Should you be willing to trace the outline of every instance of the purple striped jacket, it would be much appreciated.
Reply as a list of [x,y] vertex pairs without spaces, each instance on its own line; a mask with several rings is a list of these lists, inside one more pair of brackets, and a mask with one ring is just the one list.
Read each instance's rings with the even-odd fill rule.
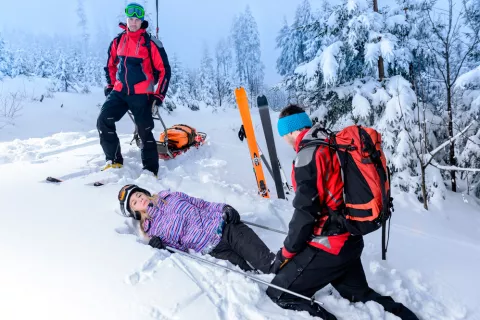
[[185,251],[192,249],[203,254],[207,254],[217,246],[221,239],[223,228],[222,210],[226,204],[208,202],[201,199],[189,196],[181,192],[172,192],[164,190],[158,193],[159,198],[158,203],[155,203],[147,208],[147,212],[150,216],[152,220],[144,222],[144,229],[149,236],[158,236],[166,246],[170,246],[177,249]]

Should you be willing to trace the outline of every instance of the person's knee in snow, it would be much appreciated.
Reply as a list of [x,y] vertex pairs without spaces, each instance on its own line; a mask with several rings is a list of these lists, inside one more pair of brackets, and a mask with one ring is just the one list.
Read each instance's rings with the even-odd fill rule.
[[[288,235],[277,254],[272,268],[277,275],[272,282],[282,284],[299,293],[310,294],[319,290],[329,283],[339,288],[342,296],[353,301],[361,301],[374,300],[383,305],[386,310],[400,316],[408,314],[405,318],[414,319],[413,313],[401,304],[391,303],[392,299],[387,299],[371,292],[365,279],[361,262],[349,268],[345,267],[359,259],[364,242],[357,239],[347,229],[344,223],[338,223],[337,217],[345,217],[344,185],[343,174],[339,159],[330,148],[331,137],[319,135],[323,132],[328,132],[318,124],[314,125],[304,109],[297,105],[289,105],[281,111],[277,125],[279,135],[294,149],[297,154],[292,167],[292,182],[295,192],[295,196],[292,202],[294,210],[289,226]],[[315,263],[299,268],[288,267],[292,260],[296,262],[307,250],[317,250],[319,254],[312,258]],[[282,307],[297,310],[301,305],[289,303],[281,304],[278,292],[271,288],[266,293]],[[315,310],[301,308],[315,317]],[[298,268],[299,272],[285,272]],[[350,278],[345,279],[346,273],[350,273]],[[364,281],[357,280],[361,276]]]

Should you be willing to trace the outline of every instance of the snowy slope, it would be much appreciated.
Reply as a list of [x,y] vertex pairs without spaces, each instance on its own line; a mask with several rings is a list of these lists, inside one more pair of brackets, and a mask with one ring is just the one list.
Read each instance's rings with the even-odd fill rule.
[[[21,117],[15,120],[17,125],[0,130],[0,202],[1,206],[0,243],[0,319],[313,319],[308,314],[283,310],[271,302],[265,293],[265,287],[241,276],[170,253],[153,249],[137,240],[132,222],[121,216],[116,198],[119,189],[126,183],[135,183],[153,191],[169,188],[209,200],[229,203],[240,211],[243,219],[286,231],[292,211],[289,201],[274,199],[263,199],[257,195],[246,142],[239,142],[237,134],[241,121],[237,110],[220,111],[214,114],[208,109],[194,112],[181,108],[163,118],[168,125],[187,123],[208,134],[206,145],[170,161],[160,163],[159,180],[141,172],[139,149],[130,143],[133,127],[126,116],[118,126],[126,166],[122,169],[108,172],[98,172],[104,158],[95,128],[98,105],[104,98],[100,89],[90,95],[58,94],[41,102],[28,100],[45,92],[45,82],[18,79],[3,84],[3,92],[23,88],[27,95]],[[396,194],[387,262],[380,260],[380,232],[367,236],[363,261],[368,280],[374,289],[404,303],[424,319],[480,319],[479,301],[480,235],[480,218],[478,201],[466,195],[448,193],[447,201],[433,205],[431,211],[424,211],[413,195]],[[316,295],[340,319],[397,319],[375,303],[351,304],[326,288]],[[284,237],[261,229],[254,229],[274,252],[281,247]],[[277,149],[283,166],[288,172],[294,152],[277,139]],[[252,110],[257,138],[264,151],[263,134],[256,111]],[[65,179],[62,185],[45,183],[44,178],[50,175]],[[97,179],[108,184],[98,188],[89,185]],[[274,183],[269,179],[267,183],[274,195]],[[269,281],[274,275],[261,275],[262,279]],[[272,114],[272,122],[276,123],[277,114]],[[226,261],[215,261],[226,266]]]

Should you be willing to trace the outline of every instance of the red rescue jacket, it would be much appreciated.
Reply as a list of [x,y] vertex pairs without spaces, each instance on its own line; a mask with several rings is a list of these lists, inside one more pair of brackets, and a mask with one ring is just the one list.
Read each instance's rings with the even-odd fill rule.
[[287,258],[291,258],[307,245],[314,246],[337,256],[351,234],[347,232],[332,236],[322,236],[322,231],[329,217],[329,210],[341,210],[344,204],[343,199],[343,184],[340,164],[334,152],[326,146],[300,148],[313,138],[309,129],[305,129],[297,138],[295,145],[297,156],[293,164],[292,177],[292,182],[295,192],[293,203],[295,210],[289,225],[289,231],[281,253]]
[[[171,75],[171,71],[167,55],[162,43],[157,39],[147,34],[144,28],[139,29],[138,31],[132,32],[127,28],[125,24],[121,23],[120,26],[125,31],[114,39],[109,46],[107,65],[105,68],[107,85],[115,90],[129,95],[138,94],[156,94],[163,100],[167,92]],[[153,67],[159,72],[158,82],[158,86],[155,90]],[[150,46],[151,58],[150,60],[149,51],[146,44],[146,37],[150,38]]]

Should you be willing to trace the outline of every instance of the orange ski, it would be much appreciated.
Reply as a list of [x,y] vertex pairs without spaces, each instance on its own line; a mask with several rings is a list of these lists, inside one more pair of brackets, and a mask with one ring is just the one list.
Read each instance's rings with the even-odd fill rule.
[[259,152],[253,127],[249,108],[247,95],[245,89],[242,87],[235,89],[235,95],[237,103],[240,113],[246,136],[248,137],[247,141],[253,165],[253,168],[256,179],[259,192],[260,195],[265,198],[269,198],[268,188],[267,187],[261,162],[259,156]]

